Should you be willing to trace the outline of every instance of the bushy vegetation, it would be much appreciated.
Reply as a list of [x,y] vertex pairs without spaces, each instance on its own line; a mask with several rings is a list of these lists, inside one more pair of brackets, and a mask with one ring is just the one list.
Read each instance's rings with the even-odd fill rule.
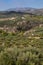
[[[20,18],[23,16],[20,17],[19,15],[16,19],[17,20],[14,20],[10,21],[12,20],[4,21],[0,21],[0,27],[4,27],[6,30],[7,26],[9,29],[11,27],[10,31],[11,30],[10,32],[9,32],[3,29],[2,31],[0,28],[0,65],[43,65],[43,19],[40,19],[43,17],[39,16],[35,16],[31,15],[33,16],[29,15],[23,15],[24,19]],[[13,27],[15,27],[17,31],[15,32],[11,31],[13,30]]]
[[[29,40],[29,36],[24,36],[24,32],[18,32],[14,34],[15,33],[8,33],[1,30],[0,31],[0,65],[43,65],[43,39],[35,39],[34,36],[33,38],[31,34],[33,33],[30,34],[31,38]],[[37,33],[37,35],[41,35],[39,34]],[[42,34],[43,36],[43,33]],[[35,33],[35,35],[36,35],[36,34]]]

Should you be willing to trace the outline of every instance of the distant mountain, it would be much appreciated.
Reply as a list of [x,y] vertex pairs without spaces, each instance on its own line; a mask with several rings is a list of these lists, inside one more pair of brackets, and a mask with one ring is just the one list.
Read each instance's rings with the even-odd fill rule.
[[33,11],[35,9],[33,8],[11,8],[6,11],[15,11],[19,12],[20,11],[22,12],[27,11],[31,11],[29,10]]
[[31,13],[36,9],[32,8],[11,8],[7,10],[8,12],[12,11],[24,13]]
[[41,9],[30,8],[26,7],[28,8],[11,8],[5,11],[0,12],[1,14],[5,13],[4,14],[8,13],[6,14],[13,13],[23,13],[32,14],[39,15],[43,15],[43,8]]

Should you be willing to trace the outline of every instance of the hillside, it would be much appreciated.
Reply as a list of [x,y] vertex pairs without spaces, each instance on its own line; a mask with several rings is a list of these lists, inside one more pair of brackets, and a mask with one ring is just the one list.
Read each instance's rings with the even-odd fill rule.
[[20,15],[24,14],[37,15],[42,15],[43,17],[43,8],[39,9],[31,8],[26,7],[28,8],[11,8],[5,11],[0,11],[0,18],[3,17],[15,16],[17,14],[22,14]]
[[[19,10],[17,9],[12,10],[14,9],[7,10],[9,11],[0,12],[0,65],[43,65],[43,16],[42,12],[43,12],[41,8],[41,10],[39,9],[38,8],[36,12],[36,9],[32,8],[33,9],[22,9],[24,10],[20,9]],[[41,15],[38,15],[39,13],[40,10]],[[33,11],[35,11],[35,14],[33,14]],[[37,11],[38,14],[36,14]],[[32,12],[29,12],[30,11]]]

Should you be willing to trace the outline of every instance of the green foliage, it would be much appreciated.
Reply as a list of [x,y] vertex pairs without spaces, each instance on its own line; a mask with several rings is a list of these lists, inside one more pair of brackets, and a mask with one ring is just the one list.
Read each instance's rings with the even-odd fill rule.
[[[31,15],[33,16],[29,15],[24,15],[25,19],[25,22],[21,17],[23,16],[19,15],[19,17],[17,14],[17,17],[15,21],[14,20],[10,21],[11,20],[5,21],[0,21],[0,27],[4,27],[4,29],[2,30],[0,30],[0,65],[43,65],[43,26],[40,26],[40,24],[43,24],[43,18],[42,20],[43,16],[37,16]],[[3,26],[5,26],[5,25],[10,28],[12,28],[10,30],[12,31],[9,32],[5,30],[7,28]],[[12,32],[14,26],[15,28],[16,26],[17,31],[16,32]],[[15,15],[16,17],[16,14]]]
[[[18,32],[14,34],[15,33],[8,33],[4,31],[1,31],[0,34],[1,38],[0,36],[0,65],[43,65],[43,39],[39,39],[39,40],[32,38],[34,39],[29,39],[28,36],[26,38],[23,34],[25,33],[21,31],[22,32]],[[30,41],[33,40],[33,42]]]

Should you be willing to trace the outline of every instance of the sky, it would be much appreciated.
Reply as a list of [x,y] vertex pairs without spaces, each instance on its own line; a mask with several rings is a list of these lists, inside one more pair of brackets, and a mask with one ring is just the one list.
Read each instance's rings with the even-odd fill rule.
[[39,8],[43,8],[43,0],[0,0],[0,10],[6,10],[10,8],[22,8],[26,7]]

